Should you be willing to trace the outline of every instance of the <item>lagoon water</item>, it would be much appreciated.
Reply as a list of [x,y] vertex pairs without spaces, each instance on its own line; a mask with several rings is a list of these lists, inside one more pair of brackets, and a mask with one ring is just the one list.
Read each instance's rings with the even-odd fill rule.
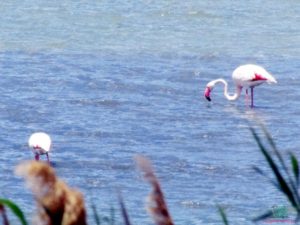
[[[112,206],[118,215],[117,190],[121,190],[133,224],[153,224],[145,209],[145,199],[152,188],[141,178],[134,161],[134,156],[142,154],[151,160],[163,188],[169,209],[175,223],[183,225],[222,224],[216,205],[223,206],[232,224],[252,224],[250,220],[276,205],[289,207],[285,199],[268,181],[253,170],[254,165],[268,171],[267,166],[249,130],[249,124],[257,127],[256,121],[261,121],[267,126],[279,149],[286,155],[291,151],[300,157],[300,93],[299,89],[300,51],[300,2],[295,0],[281,1],[196,1],[156,0],[134,1],[38,1],[34,0],[22,1],[15,0],[0,3],[0,126],[1,130],[0,137],[0,196],[16,201],[30,219],[35,209],[30,191],[24,188],[24,182],[14,175],[14,167],[22,161],[32,159],[33,155],[27,147],[27,139],[32,132],[43,131],[50,133],[53,140],[53,151],[50,156],[58,175],[71,186],[84,192],[90,224],[94,224],[90,207],[93,202],[103,217],[109,215]],[[221,86],[214,89],[211,104],[203,98],[204,87],[208,81],[221,77],[231,81],[231,73],[239,64],[253,63],[265,66],[278,80],[278,85],[263,85],[255,89],[255,108],[251,109],[244,106],[244,95],[237,102],[229,102],[223,98]]]

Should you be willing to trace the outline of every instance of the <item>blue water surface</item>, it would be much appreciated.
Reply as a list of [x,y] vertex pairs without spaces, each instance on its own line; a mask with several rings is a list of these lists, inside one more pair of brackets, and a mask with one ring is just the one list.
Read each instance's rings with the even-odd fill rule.
[[[299,157],[300,105],[299,101],[300,37],[300,3],[294,0],[284,1],[200,1],[158,1],[154,0],[138,1],[14,1],[0,2],[0,126],[1,130],[0,139],[0,196],[14,200],[25,212],[27,217],[31,219],[35,209],[31,192],[24,188],[24,181],[14,175],[14,167],[21,162],[34,158],[27,146],[28,137],[34,131],[44,131],[52,135],[53,147],[50,157],[57,174],[69,184],[84,193],[88,214],[89,224],[94,224],[90,205],[94,203],[102,216],[109,215],[111,206],[116,210],[118,224],[121,224],[116,192],[121,191],[133,224],[154,224],[146,211],[145,199],[152,188],[141,177],[134,160],[135,155],[144,155],[151,160],[162,186],[169,209],[175,224],[190,225],[223,224],[216,208],[218,204],[224,207],[232,224],[252,224],[250,220],[276,205],[289,206],[287,201],[266,179],[255,172],[252,166],[258,166],[268,172],[266,164],[249,130],[249,126],[254,126],[261,135],[257,121],[264,123],[284,155],[291,151]],[[255,89],[255,109],[245,106],[244,95],[237,102],[228,102],[223,96],[221,86],[214,88],[213,102],[207,102],[203,96],[206,82],[221,77],[231,82],[231,73],[237,66],[246,63],[255,63],[263,66],[277,78],[278,84],[261,86]]]

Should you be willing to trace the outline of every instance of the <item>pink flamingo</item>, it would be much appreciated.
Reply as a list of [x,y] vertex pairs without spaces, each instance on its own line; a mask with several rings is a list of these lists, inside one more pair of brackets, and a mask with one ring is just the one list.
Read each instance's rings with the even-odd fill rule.
[[51,139],[49,135],[43,132],[36,132],[31,135],[28,141],[29,146],[32,150],[35,155],[35,159],[38,161],[40,157],[40,155],[46,154],[47,158],[47,161],[50,162],[48,152],[50,151],[51,145]]
[[209,82],[206,86],[205,92],[204,94],[207,100],[211,102],[211,99],[210,94],[214,87],[217,83],[221,83],[224,84],[224,95],[227,99],[231,101],[236,100],[240,97],[242,89],[244,86],[246,89],[246,98],[248,101],[248,88],[250,88],[251,92],[251,107],[255,106],[254,105],[253,96],[254,98],[254,87],[264,83],[266,82],[269,83],[277,83],[276,79],[262,67],[257,65],[249,64],[245,65],[243,65],[238,67],[234,70],[232,74],[232,78],[234,82],[236,87],[236,91],[233,95],[229,95],[228,92],[228,83],[223,79],[217,79]]

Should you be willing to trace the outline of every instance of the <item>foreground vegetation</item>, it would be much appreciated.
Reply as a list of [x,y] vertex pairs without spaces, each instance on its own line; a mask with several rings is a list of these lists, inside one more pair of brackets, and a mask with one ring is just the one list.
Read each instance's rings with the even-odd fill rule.
[[[28,161],[20,164],[16,169],[16,174],[24,178],[28,186],[32,191],[36,201],[37,209],[33,223],[47,225],[86,225],[86,210],[82,194],[76,190],[69,187],[61,180],[57,177],[52,167],[45,163],[36,161]],[[271,136],[263,125],[262,127],[263,138],[261,138],[256,130],[250,127],[250,130],[273,175],[271,177],[259,167],[254,167],[254,170],[269,180],[271,184],[277,188],[281,194],[285,196],[296,213],[296,217],[289,221],[296,224],[300,219],[300,198],[299,191],[300,179],[299,164],[297,159],[294,154],[290,153],[289,158],[290,164],[287,164],[280,152],[277,148]],[[148,212],[156,225],[174,225],[173,221],[167,207],[161,187],[152,167],[151,162],[146,158],[138,155],[135,159],[137,166],[143,175],[144,179],[151,185],[152,189],[148,197],[147,206]],[[18,219],[22,225],[28,225],[28,222],[22,211],[14,202],[7,199],[0,199],[0,219],[4,225],[11,225],[7,215],[7,210],[11,210]],[[112,208],[110,216],[102,217],[97,213],[96,205],[92,205],[92,211],[95,224],[100,225],[108,224],[112,225],[116,224],[114,212]],[[118,194],[118,202],[124,225],[128,225],[132,224],[123,200],[121,193]],[[263,214],[253,219],[254,223],[259,221],[266,220],[279,215],[280,211],[269,210]],[[220,220],[226,225],[231,223],[222,207],[217,206],[220,214]]]

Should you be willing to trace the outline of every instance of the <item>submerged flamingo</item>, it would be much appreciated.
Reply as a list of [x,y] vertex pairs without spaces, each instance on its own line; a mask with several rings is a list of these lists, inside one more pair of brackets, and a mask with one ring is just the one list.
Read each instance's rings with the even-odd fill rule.
[[50,162],[48,152],[50,151],[51,145],[51,139],[49,135],[43,132],[36,132],[31,135],[28,142],[29,146],[32,150],[35,155],[35,159],[38,160],[39,160],[40,156],[41,155],[45,154],[47,157],[47,161]]
[[276,79],[268,72],[262,67],[257,65],[249,64],[246,65],[243,65],[238,67],[234,70],[232,74],[232,78],[234,82],[236,87],[236,91],[233,95],[229,95],[228,92],[228,83],[223,79],[217,79],[209,82],[206,86],[205,92],[204,94],[207,100],[211,102],[211,99],[210,94],[214,87],[217,83],[221,83],[224,84],[224,95],[227,99],[232,101],[236,100],[240,97],[243,86],[246,90],[246,97],[248,100],[248,88],[250,88],[251,92],[251,107],[255,106],[254,105],[254,99],[253,101],[254,93],[254,87],[264,83],[266,82],[269,83],[277,83]]

